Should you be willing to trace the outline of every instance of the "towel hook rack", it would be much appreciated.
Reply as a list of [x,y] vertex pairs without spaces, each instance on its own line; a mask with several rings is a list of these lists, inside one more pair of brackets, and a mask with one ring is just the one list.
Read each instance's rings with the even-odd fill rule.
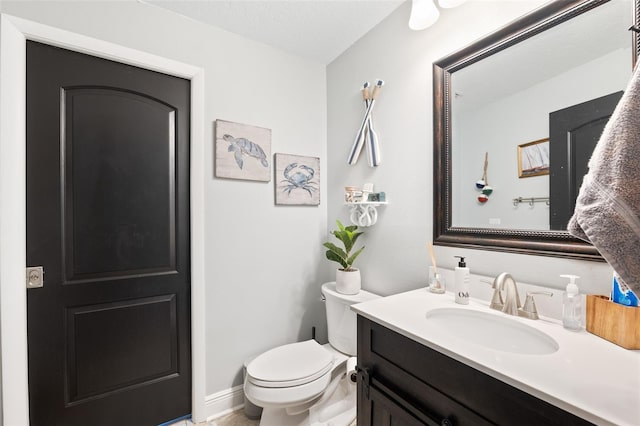
[[513,202],[513,206],[516,207],[521,203],[525,203],[525,202],[529,204],[529,206],[533,207],[535,202],[545,202],[548,207],[550,204],[549,197],[517,197],[512,200]]

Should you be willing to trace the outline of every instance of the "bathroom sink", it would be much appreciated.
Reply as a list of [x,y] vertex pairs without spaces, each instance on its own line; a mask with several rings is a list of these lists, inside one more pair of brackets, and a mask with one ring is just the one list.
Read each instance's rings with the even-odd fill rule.
[[547,334],[513,319],[490,313],[468,309],[444,308],[438,308],[427,312],[426,317],[428,324],[447,333],[452,336],[493,350],[528,355],[544,355],[556,352],[559,348],[558,343]]

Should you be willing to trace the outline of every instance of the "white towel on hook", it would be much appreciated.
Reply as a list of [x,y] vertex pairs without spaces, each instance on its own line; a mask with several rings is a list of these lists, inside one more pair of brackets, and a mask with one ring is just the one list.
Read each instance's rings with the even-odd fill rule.
[[622,279],[635,293],[640,294],[640,72],[637,66],[628,86],[603,132],[589,162],[589,170],[583,181],[576,203],[575,211],[568,225],[569,233],[586,241],[591,242]]

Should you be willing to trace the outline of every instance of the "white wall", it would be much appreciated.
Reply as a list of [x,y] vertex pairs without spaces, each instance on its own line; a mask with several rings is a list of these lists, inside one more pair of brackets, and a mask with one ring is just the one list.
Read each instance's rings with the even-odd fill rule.
[[[406,3],[328,66],[327,70],[328,92],[328,155],[331,172],[328,185],[333,191],[328,208],[329,223],[337,217],[347,219],[347,211],[341,201],[343,186],[373,181],[378,189],[386,192],[389,205],[382,207],[378,223],[362,237],[367,247],[359,260],[365,288],[383,295],[425,286],[429,259],[424,245],[432,239],[432,63],[543,4],[544,0],[524,1],[470,1],[455,9],[441,10],[440,20],[428,30],[413,33],[407,26],[411,3]],[[602,263],[444,247],[436,247],[436,257],[441,267],[455,267],[454,255],[466,256],[468,265],[474,273],[493,276],[506,271],[511,272],[516,280],[558,288],[565,284],[558,274],[573,273],[583,277],[583,288],[588,291],[607,293],[610,287],[610,267]],[[363,108],[359,89],[364,81],[382,77],[386,82],[374,110],[374,122],[380,137],[383,163],[377,170],[372,169],[362,160],[354,166],[346,165],[346,157],[362,115]]]
[[[206,321],[207,395],[241,384],[242,361],[275,345],[311,338],[311,326],[319,326],[319,338],[325,338],[324,306],[320,301],[320,286],[329,276],[323,266],[321,244],[326,236],[326,84],[325,67],[215,28],[201,24],[155,7],[135,2],[4,2],[0,6],[2,12],[201,67],[205,70],[205,113],[208,123],[205,136],[206,144],[206,238],[205,255],[207,264]],[[272,153],[288,153],[321,157],[322,204],[318,207],[274,207],[273,182],[267,183],[215,179],[213,168],[213,131],[216,118],[272,128]]]

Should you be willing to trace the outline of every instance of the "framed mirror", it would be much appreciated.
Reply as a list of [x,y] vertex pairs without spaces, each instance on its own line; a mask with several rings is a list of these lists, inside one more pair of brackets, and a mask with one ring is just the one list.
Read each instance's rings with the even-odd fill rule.
[[463,49],[441,59],[433,64],[434,105],[434,244],[529,254],[597,260],[604,260],[593,246],[569,235],[566,229],[591,151],[631,76],[638,52],[639,40],[638,31],[630,31],[630,26],[637,28],[640,0],[557,0],[543,6]]

